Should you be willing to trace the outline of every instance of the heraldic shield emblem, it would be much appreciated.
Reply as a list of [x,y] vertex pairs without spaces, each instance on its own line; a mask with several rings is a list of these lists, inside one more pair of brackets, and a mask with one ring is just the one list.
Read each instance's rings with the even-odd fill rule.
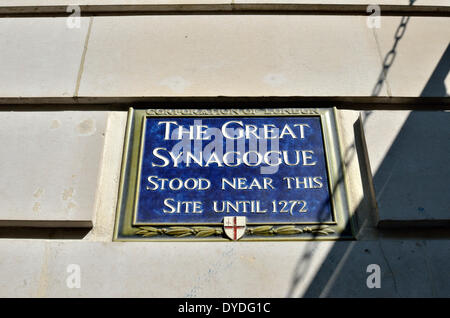
[[242,216],[236,216],[232,217],[224,217],[224,231],[228,238],[235,241],[240,239],[245,234],[246,226],[246,217]]

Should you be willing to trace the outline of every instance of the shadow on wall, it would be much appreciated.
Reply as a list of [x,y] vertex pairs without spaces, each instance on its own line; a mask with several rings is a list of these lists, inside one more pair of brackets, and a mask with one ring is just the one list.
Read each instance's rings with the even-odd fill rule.
[[[320,244],[324,247],[324,242],[308,242],[302,252],[297,262],[288,292],[286,297],[324,297],[329,296],[332,288],[334,288],[337,280],[342,279],[342,273],[344,273],[344,280],[348,280],[351,284],[351,280],[355,278],[354,273],[356,266],[360,266],[360,261],[353,263],[350,261],[355,258],[354,254],[357,249],[360,249],[361,245],[356,245],[354,241],[342,241],[334,243],[330,251],[327,255],[321,267],[307,288],[305,294],[297,295],[297,290],[302,289],[308,279],[310,267],[313,264],[314,258],[318,256],[318,249]],[[354,157],[358,155],[358,160],[361,164],[361,172],[363,183],[364,196],[360,206],[365,206],[362,210],[367,211],[372,204],[370,201],[372,197],[368,183],[367,167],[363,166],[365,162],[360,156],[364,156],[362,151],[363,147],[361,140],[361,124],[358,120],[354,125],[355,137],[355,144],[350,145],[344,152],[344,166],[347,167]],[[344,290],[355,290],[347,282],[338,286],[344,286]],[[361,226],[361,218],[354,216],[352,222]],[[332,296],[347,296],[347,293],[335,295],[333,291]],[[374,214],[366,215],[367,219],[371,218]],[[349,260],[354,266],[348,266]],[[373,224],[374,220],[367,220]],[[338,182],[344,181],[341,177]],[[363,252],[362,256],[366,256]]]
[[446,225],[450,219],[450,135],[450,112],[411,112],[379,168],[373,179],[381,221],[380,219],[379,227],[390,227],[401,225],[401,220],[405,219],[414,220],[415,225]]
[[[413,111],[409,115],[374,176],[373,181],[379,210],[381,218],[379,227],[391,227],[402,224],[400,220],[405,219],[414,220],[416,226],[441,225],[449,225],[450,214],[450,197],[443,193],[450,193],[450,186],[448,180],[450,180],[450,112],[438,111]],[[449,44],[421,93],[420,97],[448,97],[449,93],[445,86],[445,79],[450,71],[450,46]]]
[[440,60],[425,86],[421,94],[421,97],[450,97],[450,93],[447,89],[445,85],[445,80],[448,75],[450,71],[450,43],[446,49]]
[[[450,113],[442,111],[412,111],[407,119],[373,178],[373,183],[377,197],[377,204],[385,215],[391,213],[423,221],[419,224],[411,223],[419,228],[407,226],[402,229],[377,231],[381,235],[395,237],[395,240],[378,240],[351,242],[340,241],[335,243],[304,293],[296,294],[300,286],[305,283],[307,269],[318,245],[312,244],[299,258],[286,297],[450,297],[450,277],[448,273],[450,245],[438,240],[423,240],[423,238],[439,238],[440,231],[438,227],[449,223],[434,222],[439,219],[450,218]],[[421,97],[450,97],[444,82],[450,71],[450,44],[422,90]],[[356,142],[354,153],[358,156],[365,193],[359,207],[367,208],[370,203],[370,186],[366,182],[370,178],[363,153],[363,143],[361,137]],[[381,288],[370,289],[366,284],[369,274],[366,267],[371,264],[378,264],[381,270]],[[384,66],[374,88],[374,92],[378,92],[386,77],[388,68]],[[442,238],[448,239],[448,230],[443,230]],[[435,224],[438,228],[421,228]],[[358,127],[354,127],[357,138]],[[398,43],[396,38],[394,50]]]
[[[315,256],[314,248],[306,255],[299,256],[287,296],[294,297],[450,297],[450,277],[448,273],[450,244],[435,238],[449,239],[449,230],[434,228],[419,228],[415,226],[401,229],[377,231],[385,240],[368,240],[335,242],[311,282],[302,293],[295,293],[306,278],[307,267]],[[426,112],[417,114],[413,112],[409,117],[376,174],[374,180],[389,183],[384,193],[390,197],[382,197],[377,200],[379,205],[386,201],[393,205],[390,210],[415,213],[414,202],[409,200],[425,200],[432,205],[426,209],[434,213],[438,211],[445,212],[449,219],[449,201],[450,185],[445,183],[449,178],[449,166],[443,163],[448,161],[450,152],[449,129],[450,113],[436,112]],[[360,139],[355,146],[360,166],[364,189],[364,196],[357,210],[366,212],[372,198],[367,183],[368,173],[366,169],[362,143]],[[370,264],[379,265],[381,288],[368,288],[367,281],[370,274],[367,270]],[[417,138],[417,134],[435,136],[440,132],[439,141],[432,142],[424,137]],[[360,214],[358,217],[360,225],[366,221]],[[358,121],[355,125],[355,136],[360,124]],[[426,162],[420,159],[423,155],[427,158]],[[397,162],[398,166],[392,167],[392,162]],[[413,208],[409,208],[404,201],[410,204]],[[432,196],[439,199],[432,202]],[[373,213],[364,217],[373,217]],[[423,119],[430,120],[424,124]],[[438,177],[439,185],[435,184]],[[376,224],[372,219],[369,223]]]

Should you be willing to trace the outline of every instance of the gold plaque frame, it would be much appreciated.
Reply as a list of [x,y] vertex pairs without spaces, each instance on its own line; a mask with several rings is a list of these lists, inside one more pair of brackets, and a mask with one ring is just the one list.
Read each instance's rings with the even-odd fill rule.
[[124,145],[113,241],[229,241],[224,235],[221,223],[201,223],[195,224],[189,223],[139,224],[135,223],[135,213],[138,201],[141,166],[141,160],[143,152],[145,119],[149,117],[274,117],[316,116],[320,117],[330,193],[332,211],[335,222],[308,223],[290,222],[254,223],[248,224],[245,236],[239,241],[267,241],[322,240],[353,239],[356,228],[353,219],[353,214],[349,210],[347,189],[345,179],[345,168],[340,143],[336,112],[336,108],[315,109],[311,108],[241,109],[138,109],[130,108],[128,116]]

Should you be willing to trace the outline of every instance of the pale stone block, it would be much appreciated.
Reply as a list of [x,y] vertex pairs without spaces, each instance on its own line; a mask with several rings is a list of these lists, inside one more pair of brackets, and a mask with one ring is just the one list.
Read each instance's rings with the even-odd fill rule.
[[49,255],[49,250],[42,241],[37,242],[29,241],[1,240],[0,245],[0,256],[1,254],[0,265],[1,270],[0,277],[0,297],[39,297],[48,287],[48,273],[46,265],[47,258]]
[[[0,261],[0,296],[83,297],[285,297],[409,297],[421,296],[450,297],[450,280],[447,272],[449,259],[442,256],[449,254],[450,240],[430,241],[397,241],[283,242],[180,243],[109,243],[70,241],[57,242],[37,240],[31,241],[2,240],[0,244],[0,250],[8,261]],[[366,272],[369,264],[379,265],[380,271],[380,288],[368,288],[367,280],[371,272]],[[79,288],[72,288],[75,271],[67,269],[79,268]]]
[[365,113],[364,129],[378,207],[380,226],[440,225],[450,225],[450,198],[446,194],[450,192],[450,187],[448,181],[450,177],[450,169],[448,163],[450,147],[449,139],[450,133],[450,113],[438,111],[433,112],[409,111],[373,111]]
[[[338,0],[236,0],[232,1],[220,0],[209,0],[205,1],[195,0],[135,0],[131,1],[121,0],[52,0],[46,0],[45,5],[94,5],[106,5],[153,4],[214,4],[221,3],[225,4],[238,3],[256,3],[260,4],[269,3],[287,3],[310,4],[374,4],[369,0],[352,0],[348,1]],[[2,0],[2,6],[41,6],[43,5],[42,1],[36,0]],[[448,5],[448,0],[416,0],[413,5]],[[375,2],[380,5],[410,5],[410,0],[382,0]]]
[[[181,4],[217,4],[221,3],[226,4],[231,4],[231,0],[228,1],[224,0],[207,0],[203,1],[185,0],[135,0],[131,1],[123,0],[45,0],[45,6],[51,6],[66,5],[70,6],[79,5],[143,5],[150,4],[148,5]],[[42,0],[5,0],[2,2],[2,6],[43,6]]]
[[382,64],[379,69],[380,74],[385,64],[384,72],[387,80],[382,86],[387,87],[390,96],[408,96],[415,97],[422,96],[445,97],[450,95],[450,77],[448,77],[450,56],[449,40],[450,36],[450,19],[446,18],[428,17],[381,17],[380,28],[374,29],[380,49]]
[[218,95],[241,96],[290,96],[294,95],[313,96],[359,96],[370,95],[379,72],[379,58],[372,32],[366,25],[365,17],[353,16],[299,16],[218,15],[212,16],[150,16],[128,17],[99,17],[94,19],[79,92],[79,96],[214,96]]
[[128,116],[128,112],[124,111],[111,111],[108,115],[108,121],[105,136],[99,179],[97,188],[94,223],[94,228],[82,239],[93,241],[111,241],[113,237],[116,209],[117,203],[122,162],[123,146],[125,138],[125,132]]
[[343,172],[342,181],[345,182],[348,195],[348,207],[353,219],[357,232],[357,239],[373,239],[377,235],[375,228],[377,223],[376,218],[376,209],[375,198],[369,169],[369,165],[365,147],[364,146],[364,137],[362,131],[362,126],[359,112],[348,110],[337,110],[338,129],[338,133],[340,137],[340,144],[343,161]]
[[0,158],[0,173],[2,177],[0,183],[0,226],[60,226],[64,227],[77,226],[91,226],[100,164],[102,152],[107,113],[91,111],[79,112],[74,111],[56,112],[0,112]]
[[[0,21],[0,97],[17,97],[30,96],[37,97],[60,96],[73,96],[75,91],[85,39],[87,34],[89,18],[81,18],[79,28],[74,24],[69,23],[67,18],[24,18],[16,19],[3,17]],[[76,26],[70,29],[69,25]]]
[[376,111],[369,111],[363,112],[363,116],[365,136],[370,160],[371,171],[373,175],[375,175],[404,124],[411,112],[412,111],[388,111],[378,110]]

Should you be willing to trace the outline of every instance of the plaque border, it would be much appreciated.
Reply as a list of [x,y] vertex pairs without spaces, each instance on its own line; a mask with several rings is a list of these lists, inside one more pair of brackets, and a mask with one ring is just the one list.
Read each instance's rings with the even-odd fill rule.
[[[180,235],[173,237],[165,235],[156,235],[147,237],[136,233],[141,229],[152,225],[152,229],[167,229],[197,227],[208,227],[212,230],[223,225],[219,223],[135,223],[135,214],[138,201],[144,142],[146,117],[192,117],[197,118],[216,117],[311,117],[316,116],[320,118],[325,159],[333,220],[333,222],[265,222],[249,223],[248,226],[258,226],[272,232],[259,235],[255,234],[243,237],[240,241],[265,241],[324,240],[353,239],[356,232],[356,226],[351,212],[348,207],[348,196],[347,185],[343,177],[345,173],[345,167],[342,160],[343,156],[337,121],[337,108],[307,108],[217,109],[158,109],[154,108],[138,109],[131,107],[129,110],[124,144],[115,223],[113,241],[230,241],[223,237],[201,237],[192,237]],[[276,230],[290,225],[295,226],[304,226],[297,229],[301,235],[276,235]],[[327,235],[315,235],[315,233],[325,234]],[[271,230],[267,228],[271,225]]]

